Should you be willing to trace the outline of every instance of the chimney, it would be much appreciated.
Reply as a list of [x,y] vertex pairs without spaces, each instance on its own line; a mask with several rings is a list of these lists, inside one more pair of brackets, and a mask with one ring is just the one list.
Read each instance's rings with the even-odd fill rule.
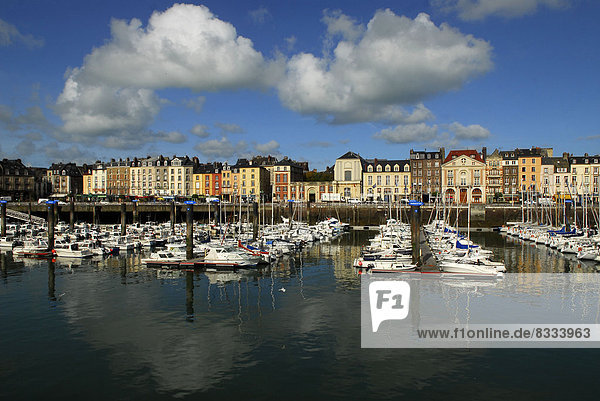
[[584,153],[584,157],[588,157],[588,153]]
[[563,159],[568,160],[569,157],[569,153],[567,152],[563,152]]

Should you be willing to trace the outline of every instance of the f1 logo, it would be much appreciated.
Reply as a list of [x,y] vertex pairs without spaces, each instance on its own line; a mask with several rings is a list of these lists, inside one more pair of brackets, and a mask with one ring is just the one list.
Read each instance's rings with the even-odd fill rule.
[[410,287],[408,283],[403,281],[376,281],[369,284],[369,295],[372,325],[373,332],[377,332],[381,323],[386,320],[403,320],[408,316],[410,296]]

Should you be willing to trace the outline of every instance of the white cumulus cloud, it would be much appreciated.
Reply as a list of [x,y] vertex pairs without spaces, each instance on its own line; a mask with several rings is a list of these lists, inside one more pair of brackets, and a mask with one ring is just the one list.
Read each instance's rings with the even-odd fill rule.
[[437,125],[430,126],[424,123],[400,125],[394,127],[381,130],[372,136],[376,139],[380,139],[392,144],[401,144],[415,142],[423,142],[434,139],[438,133],[438,129]]
[[254,147],[257,152],[264,155],[265,154],[271,154],[278,153],[280,148],[280,144],[276,141],[272,140],[268,142],[263,144],[256,144]]
[[214,139],[199,143],[193,148],[208,158],[225,159],[229,159],[238,154],[245,153],[248,147],[247,143],[244,141],[240,141],[236,143],[232,143],[228,138],[222,137],[220,140]]
[[[250,40],[238,34],[232,25],[215,17],[206,6],[176,4],[163,12],[154,12],[144,28],[138,19],[127,21],[114,19],[111,23],[111,38],[103,45],[94,49],[85,58],[82,66],[68,71],[64,88],[56,103],[56,110],[63,121],[62,131],[66,139],[88,143],[97,142],[113,147],[126,147],[135,143],[135,137],[145,135],[164,102],[153,91],[164,88],[188,88],[198,91],[212,91],[245,88],[267,88],[279,75],[279,61],[269,62],[264,59],[261,53],[255,50]],[[203,104],[203,96],[186,103],[188,107],[201,111]],[[167,136],[156,134],[156,138],[169,141],[180,140],[174,135]]]
[[240,126],[238,124],[230,123],[224,123],[218,122],[214,124],[214,125],[220,129],[222,134],[239,134],[244,133],[244,129]]
[[475,124],[473,125],[465,126],[457,122],[454,122],[448,126],[448,129],[454,133],[457,139],[478,140],[486,139],[490,137],[490,131],[480,125]]
[[209,136],[210,134],[208,131],[208,126],[200,124],[195,124],[190,131],[193,134],[201,138],[205,138]]
[[[283,104],[292,110],[333,123],[344,123],[366,121],[384,121],[394,123],[406,123],[407,112],[402,106],[419,104],[426,98],[442,92],[458,89],[471,79],[492,69],[491,57],[492,49],[488,42],[464,34],[447,24],[435,25],[427,14],[421,13],[414,19],[396,15],[391,10],[380,10],[370,20],[364,32],[351,20],[339,14],[325,16],[329,31],[341,34],[345,39],[340,40],[331,53],[321,57],[306,53],[297,54],[288,61],[285,78],[278,84],[278,93]],[[331,19],[342,21],[334,24]]]
[[473,20],[482,20],[490,16],[498,16],[508,18],[519,17],[535,13],[539,7],[544,6],[550,8],[562,8],[566,7],[571,3],[567,0],[432,0],[431,4],[435,7],[447,12],[456,12],[460,19],[468,21]]

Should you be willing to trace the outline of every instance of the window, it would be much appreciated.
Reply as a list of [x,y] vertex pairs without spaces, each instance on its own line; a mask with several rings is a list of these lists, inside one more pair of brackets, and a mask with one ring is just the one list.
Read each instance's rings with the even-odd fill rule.
[[[352,179],[352,171],[350,170],[348,170],[344,172],[344,180],[347,181],[351,181]],[[380,166],[377,167],[380,168]]]
[[378,165],[376,169],[378,171],[376,172],[381,172],[382,170],[382,169],[381,165]]
[[533,172],[537,171],[535,169],[535,167],[536,166],[532,167],[532,172]]
[[400,169],[398,165],[396,164],[394,167],[394,171],[397,172],[399,172]]
[[389,165],[386,165],[385,170],[387,172],[389,172],[391,169]]
[[526,172],[526,167],[522,167],[522,172]]
[[388,174],[386,177],[386,185],[388,185],[389,187],[390,183],[390,177]]
[[372,185],[372,176],[368,176],[367,179],[369,187],[370,186]]
[[532,164],[535,164],[536,159],[532,159]]
[[381,185],[382,179],[381,181],[381,176],[377,176],[377,184],[378,186]]

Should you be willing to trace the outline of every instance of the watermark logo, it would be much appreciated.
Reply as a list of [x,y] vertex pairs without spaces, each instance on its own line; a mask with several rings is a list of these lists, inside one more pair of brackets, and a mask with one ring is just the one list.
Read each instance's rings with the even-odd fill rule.
[[410,296],[410,287],[408,283],[403,281],[376,281],[369,284],[369,293],[372,327],[372,332],[377,332],[381,323],[386,320],[403,320],[408,316]]

